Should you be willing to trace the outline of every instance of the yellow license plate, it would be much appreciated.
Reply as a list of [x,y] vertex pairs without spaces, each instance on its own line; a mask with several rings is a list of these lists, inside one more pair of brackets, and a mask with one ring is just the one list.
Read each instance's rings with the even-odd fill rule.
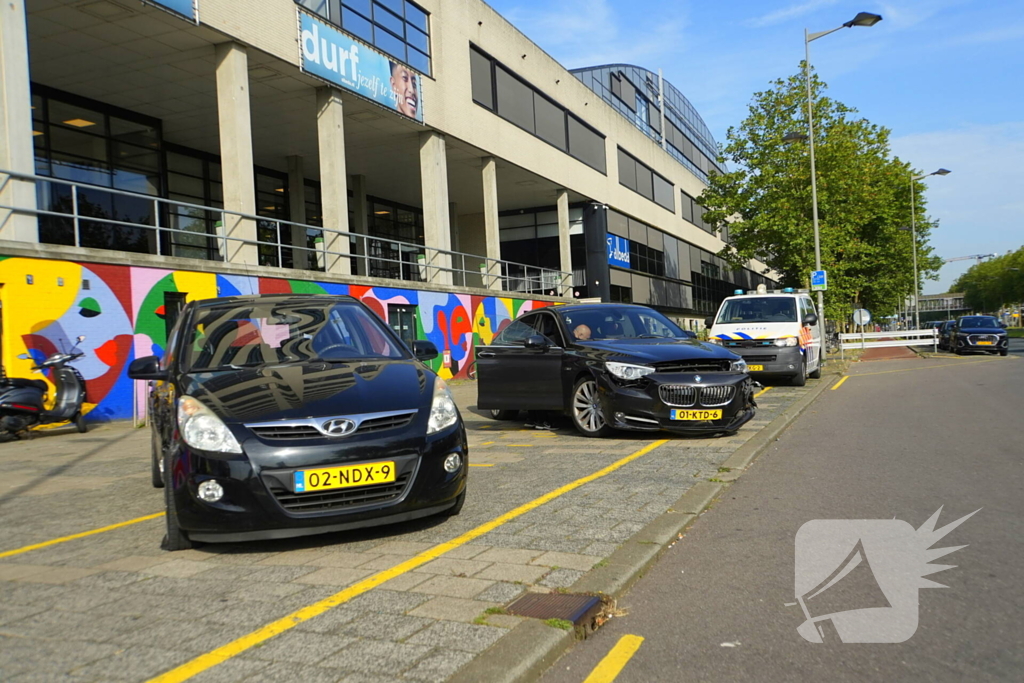
[[671,411],[671,420],[699,421],[705,421],[721,419],[722,415],[722,410],[687,410],[675,409]]
[[748,371],[755,372],[763,371],[763,365],[748,365]]
[[993,345],[993,342],[989,341],[979,341],[978,340],[977,345]]
[[390,483],[396,481],[396,470],[394,462],[389,461],[364,464],[294,471],[294,491],[298,493]]

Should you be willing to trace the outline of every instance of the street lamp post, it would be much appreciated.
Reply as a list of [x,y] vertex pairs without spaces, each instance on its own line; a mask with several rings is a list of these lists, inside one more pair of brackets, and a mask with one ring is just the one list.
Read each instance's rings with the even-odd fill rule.
[[910,185],[911,193],[912,222],[911,227],[913,246],[914,291],[914,303],[915,329],[920,329],[919,310],[919,292],[917,258],[916,223],[916,209],[915,186],[916,182],[930,176],[937,175],[941,176],[948,175],[951,171],[941,168],[936,171],[931,173],[918,176],[912,176]]
[[[820,243],[814,142],[813,111],[809,46],[811,42],[841,29],[857,26],[870,27],[882,20],[881,15],[864,12],[860,12],[853,19],[834,29],[820,32],[810,33],[805,28],[805,77],[807,93],[808,135],[812,196],[812,208],[815,254],[815,270],[822,270]],[[824,329],[825,315],[823,297],[823,292],[819,289],[817,298],[818,302],[818,313],[821,319],[822,330]],[[819,350],[821,363],[825,360],[825,346],[823,342]]]

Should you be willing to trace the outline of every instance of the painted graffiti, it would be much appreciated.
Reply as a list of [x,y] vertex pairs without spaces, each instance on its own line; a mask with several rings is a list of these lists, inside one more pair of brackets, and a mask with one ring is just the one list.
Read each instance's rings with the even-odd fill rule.
[[41,377],[31,371],[32,364],[59,350],[70,348],[78,334],[87,338],[80,348],[86,355],[75,364],[86,380],[86,409],[91,420],[123,419],[144,411],[143,392],[136,392],[125,371],[132,359],[148,355],[162,355],[167,342],[168,302],[174,300],[188,301],[237,295],[288,293],[346,294],[357,298],[387,322],[390,305],[416,306],[416,338],[433,341],[441,355],[429,364],[445,379],[463,378],[473,358],[474,344],[489,344],[496,334],[522,313],[552,304],[533,300],[269,278],[0,256],[0,296],[2,300],[2,362],[9,377]]

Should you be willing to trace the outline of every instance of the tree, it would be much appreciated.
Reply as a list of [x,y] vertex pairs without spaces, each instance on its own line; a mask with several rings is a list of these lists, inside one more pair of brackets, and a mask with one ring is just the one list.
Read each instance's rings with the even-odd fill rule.
[[953,291],[964,293],[966,305],[976,311],[993,312],[1005,305],[1024,303],[1024,246],[1016,251],[976,264],[957,279],[953,286]]
[[[890,154],[889,130],[856,116],[857,110],[825,96],[825,84],[812,75],[819,217],[822,266],[829,273],[829,290],[825,296],[827,317],[846,320],[851,306],[871,308],[876,317],[893,313],[906,294],[914,292],[911,235],[899,229],[911,226],[911,178],[921,173]],[[719,161],[732,163],[734,171],[713,175],[698,202],[706,208],[705,219],[718,227],[728,223],[730,243],[718,254],[737,267],[754,257],[780,273],[785,286],[807,287],[814,264],[813,212],[807,141],[787,145],[782,138],[789,132],[807,131],[806,88],[802,69],[797,75],[774,81],[768,90],[754,94],[746,119],[737,127],[730,127]],[[934,277],[941,263],[928,246],[928,235],[935,224],[925,214],[924,186],[918,181],[915,191],[919,272],[926,277]]]

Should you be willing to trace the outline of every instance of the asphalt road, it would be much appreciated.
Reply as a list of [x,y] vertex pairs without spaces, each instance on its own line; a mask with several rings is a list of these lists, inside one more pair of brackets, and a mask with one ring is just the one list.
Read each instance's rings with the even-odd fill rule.
[[[582,681],[624,634],[638,635],[646,639],[615,681],[619,682],[847,680],[897,681],[1021,680],[1024,669],[1024,541],[1021,536],[1024,478],[1024,340],[1014,340],[1011,357],[946,357],[856,364],[844,384],[826,392],[723,496],[621,601],[626,616],[615,618],[555,664],[542,679],[547,682]],[[919,622],[915,635],[900,644],[843,644],[832,631],[821,645],[805,641],[796,631],[805,618],[794,593],[796,531],[809,520],[904,520],[916,530],[942,506],[938,527],[981,509],[933,547],[968,546],[934,562],[956,567],[928,577],[949,587],[919,589]],[[876,582],[859,567],[828,589],[838,605],[824,613],[878,605],[886,558],[867,553]],[[915,592],[885,595],[893,603]]]

